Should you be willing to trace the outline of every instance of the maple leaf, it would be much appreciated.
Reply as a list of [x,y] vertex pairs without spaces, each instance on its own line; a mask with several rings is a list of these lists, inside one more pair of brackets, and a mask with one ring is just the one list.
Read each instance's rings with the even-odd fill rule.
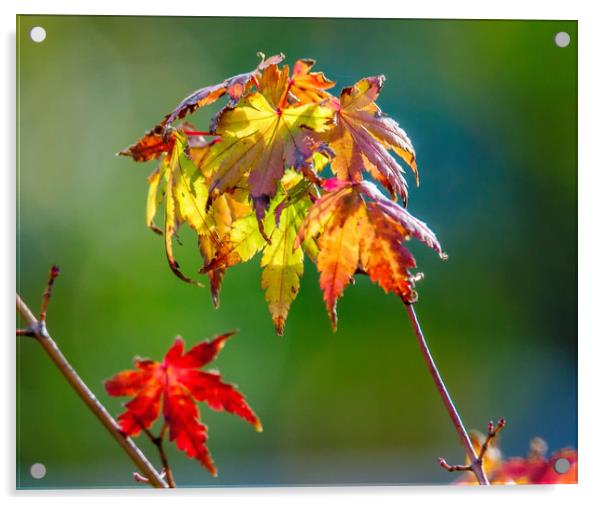
[[[256,242],[257,249],[263,245],[264,241],[251,207],[248,202],[248,189],[243,186],[210,198],[207,180],[211,174],[205,162],[215,145],[219,143],[219,139],[210,141],[194,136],[187,142],[185,126],[172,133],[171,151],[163,160],[160,167],[149,176],[149,195],[147,199],[147,225],[157,232],[162,233],[153,223],[153,219],[161,202],[165,199],[165,244],[168,261],[173,272],[180,278],[189,283],[201,285],[182,273],[174,256],[172,243],[181,225],[186,222],[197,234],[199,250],[207,264],[219,257],[229,244],[241,242],[246,245],[250,241],[249,232]],[[228,265],[206,271],[210,282],[212,300],[215,307],[219,306],[219,290]],[[241,248],[242,259],[239,254],[232,264],[249,259],[257,250],[251,250],[245,255],[244,248],[235,247],[232,253],[237,255]]]
[[194,92],[186,98],[167,116],[167,125],[171,124],[176,119],[180,119],[202,107],[214,102],[226,93],[230,96],[230,105],[235,105],[242,96],[245,91],[248,91],[251,81],[256,78],[266,69],[278,64],[284,59],[284,55],[281,53],[266,59],[264,53],[258,53],[262,60],[255,70],[228,78],[221,83],[198,90]]
[[332,88],[336,83],[327,79],[322,72],[309,72],[315,63],[315,60],[309,59],[300,59],[294,65],[291,78],[290,88],[290,92],[297,101],[304,103],[317,103],[332,96],[324,90]]
[[385,76],[376,76],[362,79],[353,86],[342,89],[339,102],[333,102],[336,113],[336,126],[327,135],[329,146],[336,153],[331,165],[333,173],[340,179],[358,181],[362,180],[362,171],[366,170],[394,196],[399,194],[405,206],[407,199],[407,184],[403,176],[404,170],[389,152],[391,150],[401,157],[413,170],[417,179],[418,175],[414,149],[409,138],[394,120],[386,116],[375,103],[385,80]]
[[262,234],[255,213],[244,216],[232,222],[228,233],[223,242],[224,247],[215,249],[211,260],[200,271],[209,274],[222,272],[228,267],[247,261],[262,251],[261,265],[262,269],[261,282],[277,333],[282,335],[286,319],[292,302],[298,293],[304,269],[304,251],[309,251],[310,256],[314,256],[315,244],[312,240],[306,240],[301,248],[294,247],[298,230],[305,217],[312,202],[310,195],[311,187],[300,174],[289,168],[279,183],[279,189],[271,204],[264,221],[264,229]]
[[277,334],[282,335],[290,307],[297,295],[300,287],[300,280],[304,272],[304,250],[311,249],[312,240],[306,240],[302,247],[295,247],[295,242],[298,231],[312,203],[309,193],[310,187],[299,173],[289,170],[284,176],[281,182],[282,191],[279,198],[273,201],[266,231],[271,241],[264,248],[261,261],[262,271],[261,282]]
[[192,93],[178,104],[171,112],[167,114],[161,122],[144,134],[144,136],[135,143],[121,151],[117,154],[131,157],[136,161],[142,162],[151,160],[159,157],[170,150],[168,139],[172,123],[177,119],[181,119],[200,108],[213,103],[226,94],[230,97],[230,105],[234,105],[249,88],[252,81],[265,69],[272,65],[280,63],[284,59],[284,55],[280,54],[267,58],[261,53],[257,55],[261,57],[261,61],[255,70],[228,78],[220,83],[202,88]]
[[[262,245],[263,240],[257,226],[253,222],[254,217],[251,206],[247,203],[248,195],[248,189],[238,188],[230,192],[222,194],[212,201],[211,206],[208,211],[212,221],[211,234],[199,234],[199,249],[206,265],[216,261],[222,255],[224,250],[236,240],[245,240],[240,237],[241,232],[241,223],[248,223],[256,233],[257,247]],[[204,272],[209,276],[213,304],[217,308],[219,304],[219,292],[228,264],[217,266]],[[231,253],[236,254],[238,249],[232,246]],[[233,264],[242,261],[239,255]],[[231,236],[234,228],[235,230],[233,240]]]
[[196,345],[184,353],[184,341],[178,336],[161,362],[144,359],[135,359],[135,369],[120,372],[105,382],[105,389],[110,396],[128,396],[133,398],[124,405],[126,409],[118,418],[119,425],[126,436],[138,436],[142,431],[148,432],[162,411],[165,425],[169,430],[169,438],[179,449],[205,466],[212,475],[217,476],[217,471],[207,446],[207,427],[202,423],[196,402],[205,402],[212,410],[225,411],[237,415],[254,426],[257,431],[262,431],[261,423],[247,403],[243,395],[232,385],[222,382],[220,374],[214,371],[205,372],[199,369],[215,359],[227,340],[234,333],[227,333]]
[[[317,264],[320,275],[320,284],[328,313],[335,330],[337,321],[336,305],[345,288],[351,283],[356,273],[367,273],[371,280],[377,283],[387,292],[393,292],[406,303],[414,303],[417,296],[413,288],[417,279],[408,270],[416,266],[415,260],[403,244],[413,236],[439,253],[442,258],[446,258],[436,237],[426,224],[411,216],[404,208],[389,200],[370,181],[354,182],[331,179],[322,184],[326,192],[311,208],[299,231],[296,241],[297,245],[309,238],[317,238]],[[367,203],[366,198],[373,200]]]
[[292,167],[298,169],[312,164],[312,153],[321,148],[314,134],[325,131],[332,126],[333,110],[315,103],[293,105],[286,103],[291,83],[288,77],[288,66],[281,70],[274,64],[264,71],[258,81],[258,91],[248,94],[235,106],[226,106],[215,119],[211,132],[221,136],[222,140],[214,149],[212,157],[207,162],[211,170],[215,165],[215,174],[211,180],[210,191],[217,190],[222,191],[233,187],[248,173],[248,183],[258,220],[262,221],[276,191],[277,183],[282,177],[286,168]]
[[204,176],[191,159],[186,137],[178,131],[174,131],[171,136],[170,143],[171,151],[163,159],[159,167],[149,177],[149,191],[147,199],[147,210],[146,217],[147,225],[156,232],[162,233],[154,223],[154,218],[160,204],[164,201],[164,236],[166,255],[171,269],[175,275],[186,282],[197,285],[202,286],[199,282],[193,280],[182,273],[178,263],[175,259],[173,249],[173,239],[182,224],[186,223],[199,235],[213,235],[211,219],[206,210],[206,204],[208,197],[208,190]]
[[[502,463],[493,476],[493,483],[539,484],[576,484],[578,480],[578,454],[576,450],[566,448],[555,452],[548,459],[545,455],[537,456],[531,455],[526,458],[511,458]],[[567,471],[563,473],[559,473],[556,469],[557,461],[561,459],[566,460],[569,466]]]
[[162,155],[169,150],[169,143],[164,140],[164,128],[165,120],[163,122],[155,126],[144,134],[137,142],[116,153],[121,156],[128,156],[137,162],[143,162],[159,158]]
[[248,261],[261,251],[267,242],[261,232],[256,216],[253,214],[249,214],[232,222],[228,236],[222,241],[222,245],[213,249],[213,253],[207,262],[200,271],[202,273],[207,273],[218,268],[227,268],[240,263]]
[[279,225],[271,236],[271,243],[265,247],[261,261],[262,271],[261,281],[276,330],[279,335],[283,334],[284,325],[292,302],[297,295],[300,287],[300,282],[304,269],[302,248],[293,248],[296,235],[297,228],[304,219],[303,210],[296,205],[289,205],[282,213]]

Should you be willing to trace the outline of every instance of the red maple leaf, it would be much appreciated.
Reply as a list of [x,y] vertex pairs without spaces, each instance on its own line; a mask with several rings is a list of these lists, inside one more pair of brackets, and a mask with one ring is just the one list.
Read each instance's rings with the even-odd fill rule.
[[234,332],[230,332],[216,337],[209,341],[201,342],[184,353],[184,341],[178,336],[161,363],[146,359],[135,359],[135,370],[128,370],[120,372],[105,382],[106,391],[112,396],[133,396],[125,405],[126,410],[118,417],[119,424],[125,435],[136,436],[142,431],[147,432],[159,416],[162,409],[165,425],[169,430],[169,439],[190,457],[197,459],[207,468],[212,475],[217,476],[217,470],[207,447],[207,426],[200,422],[200,414],[195,401],[206,402],[208,406],[217,411],[226,411],[239,416],[254,426],[257,431],[262,431],[261,423],[246,402],[244,396],[232,385],[222,382],[220,374],[214,371],[204,372],[199,369],[215,359],[227,340]]

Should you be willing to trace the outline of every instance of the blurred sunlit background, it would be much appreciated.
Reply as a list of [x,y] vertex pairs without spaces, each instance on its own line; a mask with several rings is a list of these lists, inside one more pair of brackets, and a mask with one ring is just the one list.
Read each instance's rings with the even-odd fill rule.
[[[215,363],[227,381],[238,383],[265,426],[261,435],[235,417],[200,407],[209,428],[209,446],[220,472],[215,480],[196,462],[168,447],[177,482],[183,486],[448,483],[454,477],[438,468],[437,456],[460,464],[463,451],[424,364],[401,302],[360,276],[339,302],[339,330],[333,334],[322,302],[315,265],[308,263],[282,339],[275,334],[260,285],[259,259],[234,267],[225,278],[219,311],[212,308],[209,292],[180,282],[168,268],[161,239],[144,227],[146,177],[156,164],[138,164],[114,154],[140,136],[191,91],[256,67],[256,52],[285,53],[290,64],[300,57],[317,58],[317,67],[343,87],[369,75],[385,74],[387,80],[378,104],[406,130],[415,145],[422,183],[417,189],[411,180],[409,210],[433,227],[450,258],[446,263],[417,241],[409,244],[426,279],[420,282],[417,309],[432,350],[467,426],[484,430],[489,419],[508,418],[500,445],[505,455],[525,455],[531,436],[544,437],[552,450],[577,444],[577,77],[577,23],[558,21],[497,21],[25,16],[18,18],[18,289],[27,303],[37,309],[51,263],[62,267],[48,316],[49,330],[85,381],[115,416],[120,412],[122,400],[106,396],[101,381],[130,365],[135,354],[159,360],[177,333],[190,344],[235,327],[239,329]],[[34,340],[19,339],[17,359],[17,487],[134,487],[131,463],[68,386]],[[192,274],[201,266],[192,233],[183,232],[176,252],[184,271]],[[217,105],[190,118],[197,127],[204,128]],[[28,35],[33,26],[45,27],[47,39],[35,44]],[[34,462],[46,465],[47,476],[37,481],[29,473]],[[560,49],[553,40],[560,30],[570,34],[571,45]],[[152,446],[140,438],[140,445],[158,465]]]

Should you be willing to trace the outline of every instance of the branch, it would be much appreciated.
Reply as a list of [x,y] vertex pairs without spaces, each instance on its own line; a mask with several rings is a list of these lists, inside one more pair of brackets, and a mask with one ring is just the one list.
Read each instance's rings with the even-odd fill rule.
[[16,306],[17,310],[29,327],[24,330],[17,330],[17,335],[28,335],[36,339],[78,395],[113,437],[141,472],[148,483],[157,488],[167,488],[168,486],[161,476],[129,437],[123,434],[118,424],[83,381],[67,360],[47,331],[45,323],[46,313],[51,295],[53,283],[58,274],[58,268],[53,266],[50,272],[48,284],[43,296],[41,313],[38,320],[17,293],[16,298]]
[[52,291],[53,285],[55,280],[58,276],[60,272],[59,268],[55,265],[53,265],[50,270],[46,289],[43,294],[42,299],[42,303],[40,313],[39,320],[42,324],[46,324],[46,316],[49,303],[50,299],[52,295]]
[[160,436],[155,442],[157,446],[163,466],[163,469],[168,483],[171,488],[175,488],[176,486],[175,480],[173,476],[173,473],[169,464],[166,453],[164,449],[163,442],[167,427],[167,423],[164,423],[161,431]]
[[505,418],[501,418],[495,426],[492,420],[488,424],[488,432],[485,440],[481,447],[479,454],[479,459],[482,461],[492,440],[496,437],[499,432],[505,427],[506,423]]
[[166,477],[168,484],[170,488],[175,488],[176,486],[175,480],[164,449],[163,442],[167,427],[167,423],[164,423],[159,436],[155,437],[141,422],[138,423],[142,430],[152,443],[157,447],[163,467],[162,475]]
[[[492,441],[497,435],[501,429],[505,428],[506,422],[502,417],[495,426],[491,420],[488,424],[488,431],[485,439],[479,451],[479,454],[476,461],[482,467],[486,453],[489,448]],[[449,465],[444,458],[439,458],[438,462],[441,467],[450,472],[463,471],[470,471],[475,472],[472,464],[465,465]]]
[[[484,472],[482,461],[477,454],[473,446],[461,419],[435,363],[430,351],[424,335],[422,331],[413,304],[406,304],[406,309],[420,348],[430,374],[434,381],[441,398],[463,445],[469,461],[468,467],[475,475],[480,485],[489,485],[489,482]],[[441,466],[449,471],[465,470],[467,469],[458,465],[453,466],[449,465],[441,457],[438,462]]]
[[439,465],[446,470],[450,472],[461,471],[472,471],[472,467],[469,465],[450,465],[446,462],[444,458],[439,458],[438,461]]

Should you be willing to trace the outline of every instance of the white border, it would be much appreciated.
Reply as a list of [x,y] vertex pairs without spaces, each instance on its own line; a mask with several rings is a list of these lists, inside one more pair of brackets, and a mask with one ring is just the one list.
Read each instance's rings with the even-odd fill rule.
[[[352,1],[302,0],[289,3],[261,0],[217,2],[182,0],[176,2],[156,1],[104,0],[102,8],[74,0],[2,2],[3,54],[1,82],[4,117],[1,123],[0,139],[5,160],[2,175],[2,214],[5,242],[1,249],[3,273],[2,279],[14,279],[3,283],[1,310],[4,331],[3,378],[3,407],[0,416],[1,431],[4,436],[0,470],[4,492],[11,501],[19,498],[25,502],[42,499],[47,503],[81,501],[82,497],[93,503],[104,503],[107,499],[128,502],[138,497],[146,501],[165,500],[164,494],[148,491],[99,491],[15,492],[14,393],[14,344],[12,340],[15,262],[15,131],[15,13],[69,14],[174,15],[304,16],[315,13],[322,17],[466,18],[479,19],[577,19],[579,23],[579,361],[579,436],[580,482],[579,486],[497,488],[492,490],[443,487],[258,488],[179,490],[169,492],[179,502],[212,503],[216,502],[275,503],[306,503],[309,499],[352,504],[374,501],[385,503],[419,500],[435,500],[446,505],[478,503],[527,503],[535,500],[553,504],[574,500],[578,503],[600,502],[601,491],[595,484],[602,479],[602,447],[599,427],[602,417],[599,361],[602,354],[602,342],[599,317],[602,282],[600,252],[602,167],[599,145],[602,141],[600,130],[602,81],[600,72],[602,27],[592,1],[546,1],[508,0],[498,3],[462,0],[446,1],[414,1],[388,5],[383,2],[362,2],[352,6]],[[549,288],[562,296],[562,288],[550,279]]]

